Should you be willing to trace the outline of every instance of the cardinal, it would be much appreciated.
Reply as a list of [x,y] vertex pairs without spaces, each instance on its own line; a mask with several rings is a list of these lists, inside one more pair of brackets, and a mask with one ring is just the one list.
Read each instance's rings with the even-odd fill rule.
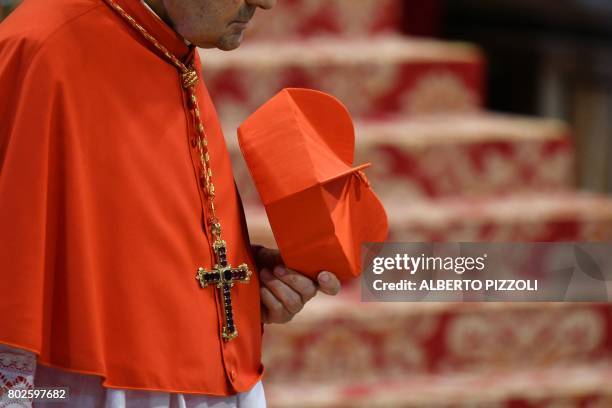
[[66,400],[34,401],[37,406],[116,407],[265,406],[262,377],[261,350],[263,323],[286,323],[319,291],[332,295],[339,292],[340,282],[332,272],[322,270],[315,281],[285,266],[278,251],[251,244],[225,141],[215,109],[201,76],[202,65],[195,47],[235,50],[256,10],[273,8],[275,0],[25,0],[0,26],[0,370],[0,389],[39,387],[68,387]]

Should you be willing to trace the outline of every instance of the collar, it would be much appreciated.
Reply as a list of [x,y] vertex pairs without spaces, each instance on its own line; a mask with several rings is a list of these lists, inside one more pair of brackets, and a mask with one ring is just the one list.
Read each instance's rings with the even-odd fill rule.
[[[142,4],[156,17],[160,20],[163,21],[155,11],[147,4],[145,0],[141,0]],[[191,45],[191,43],[187,40],[183,38],[183,40],[187,46]]]
[[152,13],[159,19],[161,20],[161,17],[150,7],[146,1],[147,0],[141,0],[142,4]]
[[[164,22],[141,0],[113,0],[119,5],[150,33],[154,37],[178,58],[184,61],[191,55],[194,47],[186,44],[183,38]],[[134,32],[134,36],[163,58],[166,59],[159,51],[131,27],[128,28]],[[121,17],[117,16],[121,20],[122,24],[126,24]]]

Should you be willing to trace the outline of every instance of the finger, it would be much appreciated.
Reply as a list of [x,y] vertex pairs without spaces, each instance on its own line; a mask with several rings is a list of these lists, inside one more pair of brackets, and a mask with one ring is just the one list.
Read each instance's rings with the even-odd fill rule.
[[262,303],[262,310],[265,323],[278,323],[282,322],[284,315],[288,315],[288,312],[284,308],[284,307],[274,296],[267,288],[261,286],[260,291]]
[[319,289],[324,293],[330,295],[336,295],[339,293],[341,286],[339,279],[333,274],[331,272],[323,271],[317,276],[317,280],[319,284]]
[[273,249],[262,247],[257,253],[257,263],[260,268],[267,268],[271,270],[278,265],[284,265],[284,261],[280,255],[280,253],[277,249]]
[[295,271],[291,270],[279,265],[274,269],[273,274],[279,279],[300,295],[303,304],[304,304],[315,296],[317,292],[317,288],[314,282],[309,278]]
[[263,319],[265,323],[285,323],[289,321],[293,316],[285,308],[282,304],[272,293],[269,289],[265,287],[261,287],[260,291],[263,307]]
[[267,269],[260,271],[262,279],[262,284],[275,296],[278,301],[280,301],[287,311],[293,314],[297,313],[302,309],[303,305],[300,294],[295,291],[282,281],[273,276]]

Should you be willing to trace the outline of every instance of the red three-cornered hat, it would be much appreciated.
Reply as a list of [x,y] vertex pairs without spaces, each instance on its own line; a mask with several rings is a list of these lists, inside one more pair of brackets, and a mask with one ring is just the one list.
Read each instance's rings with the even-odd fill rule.
[[332,271],[343,281],[360,275],[361,244],[367,242],[383,242],[388,232],[387,216],[381,203],[372,190],[362,170],[370,164],[353,167],[355,138],[352,120],[343,104],[331,96],[321,92],[305,89],[284,89],[261,107],[239,127],[238,136],[241,150],[266,210],[279,249],[287,267],[304,273],[313,278],[322,270]]

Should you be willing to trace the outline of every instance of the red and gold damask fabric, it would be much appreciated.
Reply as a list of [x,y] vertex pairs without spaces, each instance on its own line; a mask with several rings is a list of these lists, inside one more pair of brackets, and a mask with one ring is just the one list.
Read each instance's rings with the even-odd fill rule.
[[[220,339],[221,300],[215,288],[201,289],[195,278],[198,267],[211,268],[212,252],[203,224],[206,204],[197,181],[199,161],[192,115],[176,69],[159,54],[101,0],[33,0],[25,3],[0,26],[0,118],[0,316],[13,316],[0,326],[0,342],[38,353],[38,363],[104,377],[104,386],[225,396],[250,389],[261,377],[260,349],[261,345],[260,299],[257,279],[232,289],[235,319],[240,336],[229,343]],[[214,108],[204,85],[197,90],[207,134],[212,168],[215,177],[217,213],[224,228],[229,263],[236,265],[245,262],[255,270],[224,139]],[[177,35],[136,0],[116,1],[173,53],[200,70],[198,56]]]
[[[372,161],[375,165],[368,172],[368,178],[375,190],[387,204],[399,203],[403,205],[418,199],[433,199],[462,196],[483,196],[491,194],[530,192],[557,192],[570,190],[574,184],[574,147],[568,127],[559,121],[486,113],[471,114],[431,115],[406,119],[396,118],[383,121],[363,121],[356,123],[356,162]],[[228,145],[238,186],[244,203],[248,206],[261,206],[260,201],[236,144],[231,139]]]
[[560,364],[567,366],[612,361],[612,309],[604,304],[566,303],[482,303],[477,302],[455,303],[422,302],[418,303],[385,302],[377,303],[359,303],[360,289],[356,284],[337,299],[319,299],[313,302],[312,307],[296,318],[296,322],[283,326],[275,326],[266,331],[266,345],[264,349],[264,361],[269,369],[268,382],[277,384],[297,382],[348,383],[435,374],[453,374],[550,367]]
[[345,103],[352,116],[359,119],[386,117],[391,114],[414,115],[429,113],[471,112],[481,108],[484,100],[485,65],[483,56],[477,47],[463,43],[453,43],[397,37],[383,37],[374,39],[322,39],[299,42],[246,43],[237,51],[228,53],[217,50],[202,51],[202,57],[205,62],[203,73],[223,122],[239,124],[269,98],[284,88],[310,88],[329,93]]
[[399,202],[420,198],[427,199],[454,196],[480,196],[510,192],[514,193],[534,191],[543,192],[568,191],[574,186],[574,148],[570,131],[566,125],[557,121],[515,116],[479,113],[481,114],[435,115],[417,118],[365,123],[358,128],[358,158],[366,158],[379,164],[370,171],[370,182],[386,200],[394,199]]
[[552,242],[575,241],[601,241],[606,242],[612,240],[612,199],[604,196],[583,193],[567,192],[540,194],[532,192],[492,196],[416,201],[409,203],[395,202],[395,205],[387,205],[391,227],[389,239],[398,242]]
[[[498,196],[472,197],[459,197],[440,200],[414,200],[403,201],[382,199],[389,218],[389,241],[398,242],[544,242],[567,241],[612,241],[612,199],[596,195],[568,192],[544,194],[530,193],[521,193]],[[270,246],[274,245],[271,229],[264,214],[256,209],[251,208],[249,216],[250,235],[257,242]]]
[[426,302],[406,304],[390,302],[358,304],[359,286],[351,293],[345,289],[339,299],[319,298],[291,324],[272,327],[266,334],[264,360],[269,370],[266,391],[270,406],[284,407],[342,406],[461,407],[537,408],[566,407],[609,407],[612,400],[612,315],[610,307],[604,304],[559,303],[444,303]]
[[367,36],[393,32],[398,32],[401,28],[401,24],[403,4],[402,0],[359,0],[357,4],[354,0],[285,0],[278,2],[276,7],[269,12],[256,14],[254,18],[254,23],[246,34],[247,39],[269,40],[276,41],[289,38],[294,39],[331,35],[344,37]]

